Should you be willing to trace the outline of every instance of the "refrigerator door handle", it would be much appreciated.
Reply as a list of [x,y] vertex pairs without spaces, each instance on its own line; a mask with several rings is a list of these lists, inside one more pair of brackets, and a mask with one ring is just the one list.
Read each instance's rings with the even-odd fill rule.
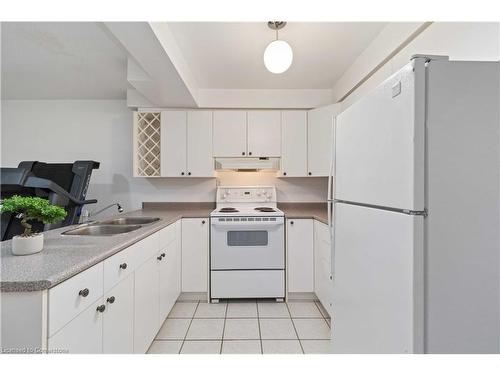
[[334,206],[333,208],[334,203],[333,201],[328,203],[329,213],[330,232],[331,253],[330,266],[330,279],[332,283],[334,281],[335,271],[335,254],[335,231],[332,212],[334,208]]
[[331,138],[330,140],[332,147],[332,151],[330,157],[330,162],[328,178],[328,182],[327,201],[330,202],[333,198],[333,172],[335,160],[335,149],[334,138],[336,121],[336,117],[332,116],[331,130],[330,133]]
[[333,176],[335,165],[335,143],[336,121],[336,116],[332,117],[331,137],[332,151],[330,163],[330,167],[328,179],[328,197],[327,201],[328,223],[330,238],[331,249],[330,270],[330,279],[333,283],[334,276],[335,266],[335,253],[334,234],[333,211],[334,207],[333,186]]

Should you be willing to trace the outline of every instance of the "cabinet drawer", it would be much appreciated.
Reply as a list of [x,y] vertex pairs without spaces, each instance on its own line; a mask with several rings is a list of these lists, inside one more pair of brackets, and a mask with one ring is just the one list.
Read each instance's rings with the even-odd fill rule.
[[119,282],[134,272],[138,265],[140,255],[135,253],[139,251],[137,246],[135,244],[131,246],[107,259],[103,261],[104,267],[104,291],[108,291]]
[[103,263],[100,263],[50,289],[48,293],[48,335],[51,336],[76,316],[102,297],[103,293]]
[[285,295],[285,270],[240,270],[238,271],[211,271],[211,298],[283,298]]
[[160,250],[165,250],[172,242],[176,240],[176,227],[177,223],[174,223],[159,231],[159,244]]

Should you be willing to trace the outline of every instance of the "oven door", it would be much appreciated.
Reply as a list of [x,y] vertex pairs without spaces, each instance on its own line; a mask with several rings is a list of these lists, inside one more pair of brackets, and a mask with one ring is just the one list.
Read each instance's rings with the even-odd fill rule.
[[271,218],[230,218],[228,222],[226,218],[211,218],[211,270],[235,270],[284,269],[285,260],[284,243],[284,218],[280,217],[275,217]]

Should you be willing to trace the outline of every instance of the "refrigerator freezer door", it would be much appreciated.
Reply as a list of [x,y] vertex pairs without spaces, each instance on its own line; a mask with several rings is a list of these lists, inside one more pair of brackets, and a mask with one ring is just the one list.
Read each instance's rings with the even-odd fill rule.
[[333,283],[332,314],[332,349],[334,353],[418,353],[423,351],[423,217],[345,204],[335,203],[334,241],[335,271]]
[[335,199],[344,201],[357,202],[387,207],[420,211],[424,210],[424,132],[425,68],[423,59],[416,59],[383,83],[372,92],[337,116],[335,139],[336,162],[335,167]]

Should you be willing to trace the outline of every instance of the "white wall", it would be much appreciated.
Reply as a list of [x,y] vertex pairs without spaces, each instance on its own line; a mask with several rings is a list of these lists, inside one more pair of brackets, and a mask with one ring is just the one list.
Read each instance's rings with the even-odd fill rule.
[[[500,60],[500,23],[474,22],[437,22],[432,24],[424,30],[411,42],[397,53],[372,76],[345,99],[342,103],[342,109],[346,108],[403,66],[408,63],[412,55],[417,54],[448,55],[451,60],[475,60],[496,61]],[[353,66],[357,69],[351,69],[341,78],[333,89],[335,98],[340,98],[366,76],[366,66],[376,66],[387,56],[388,50],[379,55],[373,49],[370,54],[362,54]],[[392,33],[401,32],[400,28],[393,28],[384,37],[388,44],[392,41]],[[383,43],[377,39],[379,46],[375,46],[378,50],[383,50]]]
[[[124,101],[72,101],[50,100],[48,101],[2,101],[1,116],[1,166],[16,166],[21,160],[34,160],[50,162],[71,162],[78,159],[95,160],[101,162],[101,167],[93,173],[87,198],[95,198],[99,200],[98,206],[118,201],[128,210],[139,208],[142,201],[214,201],[216,184],[216,179],[132,178],[132,115]],[[326,194],[326,178],[296,179],[278,179],[268,173],[245,173],[225,172],[220,174],[220,184],[269,184],[278,186],[278,200],[283,201],[324,201]]]

